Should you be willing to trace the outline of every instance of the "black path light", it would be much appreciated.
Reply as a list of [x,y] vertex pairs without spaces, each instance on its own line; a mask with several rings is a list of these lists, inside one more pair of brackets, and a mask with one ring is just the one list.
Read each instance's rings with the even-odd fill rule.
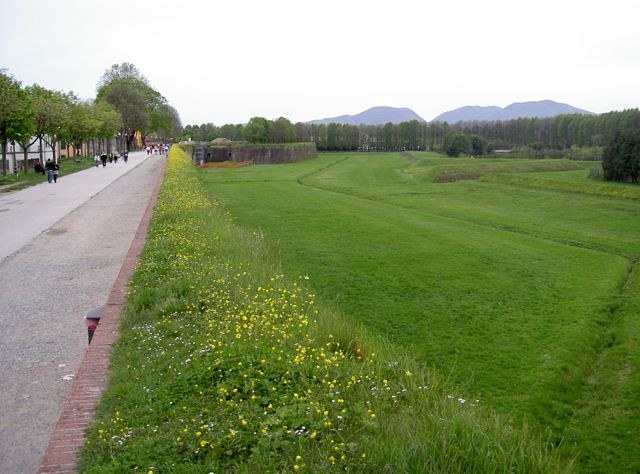
[[87,328],[88,334],[88,343],[90,344],[94,333],[99,323],[102,314],[104,310],[105,306],[103,305],[88,312],[84,319]]

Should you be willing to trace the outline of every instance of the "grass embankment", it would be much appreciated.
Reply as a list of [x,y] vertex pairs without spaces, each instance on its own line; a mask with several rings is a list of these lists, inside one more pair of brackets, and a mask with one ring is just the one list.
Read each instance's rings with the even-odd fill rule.
[[[639,468],[640,450],[634,435],[640,428],[639,364],[640,350],[637,334],[637,261],[640,254],[640,205],[626,186],[592,180],[582,163],[509,160],[458,160],[417,153],[412,155],[372,154],[327,154],[316,160],[284,166],[255,166],[233,171],[202,171],[201,176],[213,195],[220,197],[241,226],[260,230],[277,247],[285,271],[309,274],[310,284],[323,303],[337,305],[348,318],[412,352],[419,361],[467,387],[465,393],[518,422],[523,419],[541,431],[551,430],[556,441],[580,450],[584,469],[634,472]],[[436,173],[429,167],[475,167],[473,174],[484,178],[443,184],[431,182]],[[454,174],[470,176],[466,169],[458,169]]]
[[423,166],[415,166],[410,171],[416,178],[425,181],[431,181],[439,183],[453,182],[461,180],[472,180],[490,174],[504,172],[511,173],[541,171],[565,171],[583,169],[580,165],[575,162],[563,159],[547,160],[523,160],[477,159],[461,158],[454,160],[450,160],[445,164],[433,165],[426,161]]
[[572,466],[548,450],[548,445],[489,414],[474,400],[467,400],[453,384],[431,373],[317,302],[306,276],[283,272],[263,234],[239,228],[216,200],[210,198],[184,154],[174,146],[169,156],[169,163],[146,246],[137,269],[121,327],[122,335],[114,348],[111,377],[82,456],[82,472],[152,471],[157,472],[338,472],[449,472],[564,471]]
[[[46,174],[36,173],[32,167],[26,172],[20,171],[17,177],[12,173],[4,177],[0,176],[0,192],[14,191],[45,182],[47,181]],[[74,173],[94,166],[94,162],[92,158],[85,157],[81,159],[65,158],[60,158],[60,174],[59,179],[61,179],[66,175]]]

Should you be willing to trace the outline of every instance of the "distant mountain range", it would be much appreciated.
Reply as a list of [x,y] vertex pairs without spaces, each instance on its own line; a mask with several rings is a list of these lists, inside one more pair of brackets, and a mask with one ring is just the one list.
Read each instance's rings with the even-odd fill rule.
[[394,123],[399,123],[407,121],[416,120],[422,123],[426,121],[418,115],[412,110],[408,108],[398,108],[382,106],[377,106],[355,115],[343,115],[335,117],[313,120],[307,123],[314,124],[325,124],[334,123],[356,125],[364,124],[371,125],[382,125],[389,122]]
[[[515,103],[503,108],[496,106],[466,106],[440,114],[432,121],[454,123],[461,121],[504,121],[518,118],[541,117],[551,117],[562,114],[587,114],[592,115],[594,113],[568,105],[548,100]],[[309,121],[310,124],[324,124],[335,123],[355,125],[365,124],[370,125],[382,125],[388,123],[399,123],[412,120],[416,120],[420,122],[427,122],[410,108],[398,108],[382,106],[377,106],[355,115],[345,115]]]
[[518,118],[545,117],[551,117],[562,114],[584,114],[593,115],[593,113],[567,104],[555,102],[550,100],[544,100],[540,101],[535,101],[518,103],[514,103],[504,108],[493,106],[467,106],[446,112],[433,119],[434,122],[444,122],[453,123],[461,121],[505,121]]

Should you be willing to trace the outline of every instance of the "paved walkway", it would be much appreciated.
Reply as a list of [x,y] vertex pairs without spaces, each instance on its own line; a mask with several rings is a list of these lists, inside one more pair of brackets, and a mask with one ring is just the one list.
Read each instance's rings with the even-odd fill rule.
[[147,159],[146,152],[130,153],[127,165],[121,158],[115,165],[107,163],[106,167],[100,166],[65,176],[63,167],[57,183],[47,183],[44,176],[42,184],[14,192],[0,194],[0,261],[20,249],[63,217],[84,203],[111,183]]
[[34,473],[37,469],[87,347],[87,332],[82,319],[87,312],[105,304],[153,190],[163,169],[164,157],[148,157],[143,153],[131,153],[128,165],[121,162],[64,176],[64,169],[57,184],[45,184],[0,196],[0,473]]

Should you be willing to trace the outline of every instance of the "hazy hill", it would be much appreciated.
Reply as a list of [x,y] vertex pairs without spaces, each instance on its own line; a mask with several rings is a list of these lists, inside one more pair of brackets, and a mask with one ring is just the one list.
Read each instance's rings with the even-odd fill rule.
[[343,115],[335,117],[326,118],[309,121],[310,124],[323,124],[335,123],[355,125],[365,124],[370,125],[382,125],[389,122],[394,123],[399,123],[412,120],[416,120],[420,122],[426,121],[418,115],[412,110],[408,108],[398,108],[383,106],[376,106],[355,115]]
[[500,120],[504,121],[518,118],[539,117],[551,117],[562,114],[592,114],[594,113],[574,107],[568,104],[560,103],[548,100],[518,103],[514,103],[504,108],[493,106],[482,107],[480,106],[467,106],[446,112],[433,119],[434,121],[453,123],[461,121],[495,121]]

